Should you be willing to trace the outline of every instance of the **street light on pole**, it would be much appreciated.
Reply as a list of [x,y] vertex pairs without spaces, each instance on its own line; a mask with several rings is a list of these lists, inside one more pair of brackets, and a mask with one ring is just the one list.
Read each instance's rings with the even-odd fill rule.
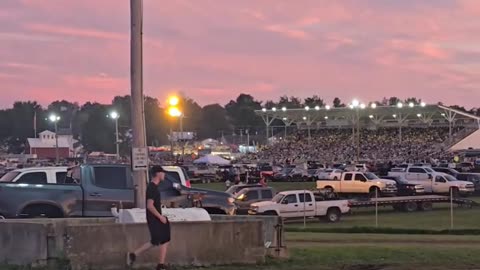
[[[184,155],[185,150],[185,146],[183,140],[184,139],[183,132],[183,121],[184,115],[183,113],[178,107],[180,100],[177,96],[172,96],[168,98],[168,101],[169,107],[167,111],[168,115],[172,117],[179,118],[180,132],[180,137],[182,148],[182,160]],[[173,150],[172,148],[172,152],[173,154]]]
[[56,160],[56,164],[60,163],[59,162],[59,155],[58,138],[58,121],[60,120],[60,116],[53,114],[52,113],[49,117],[49,119],[53,124],[54,122],[55,132],[55,148]]
[[118,119],[120,116],[116,111],[112,111],[108,116],[110,118],[114,120],[115,122],[115,134],[116,140],[115,138],[116,152],[116,156],[117,160],[120,159],[119,146],[119,136],[118,123]]

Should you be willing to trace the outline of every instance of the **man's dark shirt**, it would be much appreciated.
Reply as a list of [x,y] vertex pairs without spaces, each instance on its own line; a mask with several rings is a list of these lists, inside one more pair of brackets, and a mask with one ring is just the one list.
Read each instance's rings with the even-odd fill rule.
[[[147,187],[146,193],[146,197],[147,203],[149,199],[153,200],[154,204],[154,206],[159,213],[162,214],[161,203],[161,198],[160,193],[158,189],[158,187],[154,182],[150,182]],[[147,209],[146,213],[147,223],[157,223],[161,221],[151,212],[151,211]]]

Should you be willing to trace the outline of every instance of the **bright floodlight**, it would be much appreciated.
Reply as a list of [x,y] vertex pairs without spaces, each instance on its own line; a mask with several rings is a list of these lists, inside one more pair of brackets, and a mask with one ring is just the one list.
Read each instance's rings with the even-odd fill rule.
[[412,108],[416,105],[412,102],[410,102],[409,105],[410,108]]
[[56,122],[60,120],[60,116],[54,115],[56,114],[52,114],[49,116],[49,120],[52,122]]
[[352,104],[350,104],[349,107],[350,109],[354,109],[354,105]]
[[354,108],[358,107],[360,104],[360,102],[356,99],[354,99],[351,104]]
[[272,107],[272,111],[276,112],[275,111],[277,110],[276,107]]
[[393,114],[393,118],[397,118],[397,115],[395,114]]
[[420,105],[421,107],[425,107],[426,105],[426,103],[425,102],[421,102]]
[[369,115],[369,118],[372,119],[375,117],[373,115]]
[[441,116],[445,116],[445,113],[441,113]]
[[417,118],[418,116],[419,118],[423,115],[421,114],[417,114]]
[[288,109],[286,107],[282,107],[282,111],[286,112],[285,111]]
[[115,111],[112,111],[109,116],[111,117],[109,118],[115,119],[119,118],[119,114]]
[[169,96],[168,103],[171,106],[177,106],[179,103],[179,98],[176,96],[171,96],[170,98]]
[[320,110],[320,106],[316,105],[318,106],[315,106],[315,110],[318,110],[316,111]]
[[372,103],[371,106],[372,109],[374,109],[378,106],[377,105],[376,103]]
[[303,120],[307,120],[307,117],[305,116],[304,115]]
[[307,111],[311,108],[309,106],[305,106],[305,110]]
[[173,117],[180,117],[182,114],[180,110],[176,107],[170,107],[168,110],[168,114]]
[[366,107],[367,106],[363,103],[359,105],[361,106],[360,107],[361,109],[365,109]]
[[265,112],[268,110],[266,108],[262,108],[262,111]]
[[324,119],[327,120],[328,120],[328,116],[325,116]]
[[288,119],[285,117],[283,117],[283,120],[286,121]]
[[403,108],[403,103],[402,102],[398,102],[397,105],[398,108]]
[[326,110],[330,110],[331,109],[330,105],[326,105],[325,108]]

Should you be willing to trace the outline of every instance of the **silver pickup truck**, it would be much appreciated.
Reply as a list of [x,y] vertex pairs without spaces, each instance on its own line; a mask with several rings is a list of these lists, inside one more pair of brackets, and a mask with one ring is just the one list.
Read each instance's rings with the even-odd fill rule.
[[[113,205],[120,205],[124,208],[134,208],[134,188],[129,165],[116,165],[94,164],[92,165],[83,165],[70,169],[65,178],[55,183],[39,183],[32,179],[33,182],[13,182],[4,177],[0,182],[0,218],[43,217],[57,218],[62,217],[102,217],[111,216],[111,209]],[[233,214],[236,210],[233,196],[224,192],[196,189],[183,186],[173,178],[168,177],[158,186],[162,196],[162,205],[178,207],[192,207],[192,195],[201,194],[202,198],[202,205],[209,213],[222,214]],[[180,184],[175,187],[175,183]]]

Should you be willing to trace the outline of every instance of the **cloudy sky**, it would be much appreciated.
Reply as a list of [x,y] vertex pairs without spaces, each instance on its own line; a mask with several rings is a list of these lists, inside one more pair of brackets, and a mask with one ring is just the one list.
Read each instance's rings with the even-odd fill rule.
[[[281,95],[306,96],[316,94],[330,101],[336,96],[346,99],[377,100],[384,96],[418,96],[429,102],[443,101],[448,104],[460,104],[469,107],[480,107],[480,0],[474,0],[282,0],[144,0],[144,92],[163,101],[171,91],[180,91],[193,98],[203,105],[214,102],[224,104],[243,91],[263,100],[275,98]],[[44,104],[57,99],[66,99],[82,103],[89,100],[109,103],[115,95],[129,94],[129,0],[0,0],[0,107],[10,106],[14,100],[37,100]]]

